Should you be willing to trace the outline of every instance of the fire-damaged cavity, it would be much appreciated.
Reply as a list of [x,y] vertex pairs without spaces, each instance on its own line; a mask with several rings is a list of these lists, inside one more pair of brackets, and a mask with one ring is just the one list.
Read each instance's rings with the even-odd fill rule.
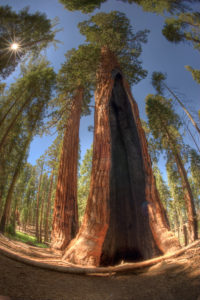
[[100,265],[110,265],[118,263],[122,260],[127,261],[137,261],[150,258],[154,255],[159,253],[158,249],[154,242],[149,224],[148,205],[145,195],[145,174],[143,162],[141,146],[130,102],[123,85],[122,75],[116,71],[111,74],[115,75],[114,84],[109,104],[109,116],[111,135],[111,153],[110,188],[110,197],[108,205],[110,214],[109,219],[109,227],[103,245]]

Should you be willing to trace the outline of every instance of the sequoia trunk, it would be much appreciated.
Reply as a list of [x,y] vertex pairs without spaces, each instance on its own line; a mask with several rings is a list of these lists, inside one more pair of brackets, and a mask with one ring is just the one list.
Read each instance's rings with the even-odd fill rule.
[[78,157],[79,135],[79,128],[81,111],[83,96],[83,89],[79,88],[76,93],[74,97],[70,115],[67,122],[67,126],[65,131],[62,152],[60,162],[57,186],[54,208],[53,224],[52,235],[51,247],[55,249],[64,249],[68,244],[75,236],[78,230],[78,218],[77,195],[77,167]]
[[129,261],[142,260],[179,248],[178,241],[169,230],[163,206],[158,196],[152,171],[150,158],[147,151],[147,144],[140,120],[137,105],[132,96],[128,85],[123,78],[114,54],[107,49],[103,47],[100,68],[97,74],[97,87],[95,97],[96,102],[95,109],[95,126],[93,150],[93,160],[90,191],[84,219],[78,234],[68,247],[63,258],[74,263],[85,265],[108,265],[117,263],[121,260]]

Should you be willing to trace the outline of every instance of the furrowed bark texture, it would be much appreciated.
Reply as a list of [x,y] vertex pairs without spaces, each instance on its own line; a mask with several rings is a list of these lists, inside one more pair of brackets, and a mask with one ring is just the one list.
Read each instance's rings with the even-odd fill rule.
[[78,230],[78,218],[77,195],[77,166],[78,156],[79,134],[79,128],[81,111],[83,95],[83,89],[79,88],[75,94],[69,118],[67,122],[67,126],[65,131],[62,152],[60,162],[57,186],[54,208],[53,225],[51,239],[51,247],[55,249],[59,249],[61,250],[65,249],[68,244],[75,236]]
[[131,261],[148,259],[162,253],[179,248],[179,244],[169,229],[163,207],[158,196],[152,171],[150,158],[147,151],[147,144],[140,120],[137,105],[131,95],[130,90],[119,71],[119,66],[115,57],[108,49],[103,47],[100,67],[97,76],[97,89],[95,95],[95,126],[93,150],[93,159],[90,192],[82,225],[76,237],[69,245],[63,258],[77,264],[98,266],[115,264],[122,260]]

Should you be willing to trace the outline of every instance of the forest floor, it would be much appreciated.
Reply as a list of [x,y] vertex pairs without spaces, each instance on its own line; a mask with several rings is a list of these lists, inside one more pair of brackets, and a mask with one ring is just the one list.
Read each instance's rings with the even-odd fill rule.
[[[153,300],[200,300],[200,241],[198,241],[191,247],[178,256],[169,258],[147,267],[128,269],[125,268],[123,272],[113,272],[109,271],[106,273],[75,274],[68,272],[60,272],[46,268],[48,265],[59,266],[66,269],[66,263],[61,261],[61,252],[53,252],[48,248],[44,249],[32,246],[8,239],[0,235],[0,300],[2,296],[7,296],[13,300],[55,300]],[[40,262],[45,263],[45,268],[36,266]],[[32,265],[35,261],[35,266]]]

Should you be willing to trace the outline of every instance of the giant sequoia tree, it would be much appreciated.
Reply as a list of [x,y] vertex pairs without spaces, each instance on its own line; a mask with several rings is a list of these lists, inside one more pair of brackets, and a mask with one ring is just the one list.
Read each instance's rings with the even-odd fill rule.
[[78,157],[79,135],[79,127],[81,115],[89,113],[89,109],[88,105],[91,97],[90,92],[95,80],[95,73],[98,55],[98,51],[93,47],[85,45],[86,46],[80,46],[78,50],[73,49],[66,55],[67,59],[66,63],[64,63],[59,73],[58,80],[58,87],[60,91],[60,100],[64,101],[64,105],[68,104],[68,110],[65,111],[66,119],[65,130],[63,139],[62,154],[61,152],[60,162],[54,208],[53,224],[51,244],[51,247],[57,249],[64,249],[70,241],[76,234],[78,230],[78,217],[77,194],[77,169]]
[[128,260],[138,260],[150,258],[160,253],[164,253],[178,248],[179,244],[169,229],[162,204],[159,198],[152,171],[150,158],[148,154],[145,136],[140,121],[137,105],[132,96],[120,64],[124,54],[137,53],[136,57],[132,57],[132,71],[135,65],[132,82],[136,82],[143,77],[145,73],[137,59],[141,52],[141,46],[142,36],[144,42],[144,33],[133,35],[129,22],[122,13],[115,12],[108,14],[98,14],[80,25],[81,33],[85,34],[88,41],[101,48],[101,59],[97,74],[97,83],[95,95],[95,124],[92,167],[90,191],[85,214],[79,231],[76,237],[69,245],[63,258],[78,264],[89,265],[106,265],[116,263],[123,259]]

